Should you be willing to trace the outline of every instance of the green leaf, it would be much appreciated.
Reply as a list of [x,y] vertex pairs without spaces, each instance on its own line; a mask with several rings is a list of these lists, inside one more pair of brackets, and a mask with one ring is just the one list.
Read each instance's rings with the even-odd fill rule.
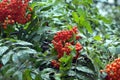
[[19,63],[18,55],[17,54],[13,54],[12,59],[13,62],[15,63]]
[[5,74],[6,77],[10,77],[11,75],[12,73],[13,75],[16,70],[15,67],[11,67],[13,68],[9,68]]
[[[37,28],[38,29],[39,18],[38,20],[37,16],[34,20],[33,19],[27,28],[26,27],[26,32],[30,33],[29,34],[33,32],[34,30],[35,32]],[[33,27],[34,26],[36,27]]]
[[82,27],[85,23],[86,22],[85,17],[84,15],[81,15],[79,19],[79,22]]
[[104,23],[109,24],[113,21],[109,18],[104,17],[100,15],[99,16],[99,17]]
[[19,50],[18,53],[18,54],[22,53],[27,54],[36,54],[37,52],[35,50],[28,47],[23,48],[25,47],[22,48],[24,49],[20,48],[22,49],[17,49]]
[[75,68],[79,71],[81,71],[86,73],[87,75],[87,73],[90,74],[94,74],[94,72],[86,66],[79,65]]
[[51,68],[45,68],[41,73],[41,78],[44,80],[51,80],[49,74],[55,71]]
[[98,35],[94,37],[95,40],[100,41],[103,39]]
[[35,80],[42,80],[40,76],[41,75],[36,75]]
[[[85,80],[83,79],[88,80],[96,80],[97,79],[99,74],[98,74],[96,66],[96,65],[98,65],[93,62],[94,60],[94,58],[91,59],[90,56],[89,56],[84,53],[84,55],[83,53],[79,59],[78,57],[78,61],[77,64],[78,64],[75,69],[76,69],[76,76],[81,80]],[[96,61],[96,63],[97,63],[97,62]]]
[[73,18],[73,20],[77,23],[79,23],[79,18],[77,12],[73,12],[72,14]]
[[89,21],[87,21],[85,15],[84,14],[80,16],[79,21],[79,25],[86,28],[89,33],[93,33],[91,26]]
[[65,54],[64,55],[64,56],[59,59],[60,62],[67,63],[72,59],[72,56],[69,55],[69,56]]
[[47,5],[43,7],[40,8],[40,11],[46,11],[50,9],[50,8],[54,5],[50,4],[48,5]]
[[100,60],[99,56],[97,56],[93,59],[94,61],[94,65],[98,65],[96,66],[103,68],[105,67],[104,63]]
[[[13,75],[13,77],[17,80],[23,80],[23,73],[20,71],[16,71]],[[29,79],[24,79],[27,80]]]
[[3,64],[5,65],[10,59],[11,55],[15,52],[12,51],[9,51],[7,54],[3,55],[2,59],[1,59]]
[[77,12],[80,16],[86,16],[86,14],[85,10],[81,9],[83,8],[79,8],[78,7]]
[[30,73],[31,73],[31,70],[27,69],[26,69],[23,74],[23,80],[32,80]]
[[85,0],[90,4],[94,3],[93,2],[93,0]]
[[5,53],[8,48],[7,46],[4,46],[0,47],[0,56]]
[[88,31],[88,32],[93,33],[90,23],[87,21],[86,22],[85,20],[84,25]]
[[72,56],[70,54],[69,56],[65,54],[64,55],[64,56],[59,59],[60,63],[60,71],[64,73],[66,72],[64,71],[68,71],[71,67],[72,61]]
[[61,75],[59,74],[55,74],[55,80],[61,80],[61,77],[60,79]]
[[18,39],[16,43],[13,43],[13,45],[17,45],[26,46],[33,46],[33,44],[31,44],[31,43],[19,40]]
[[76,75],[78,79],[78,80],[95,80],[94,78],[92,79],[91,78],[89,75],[88,77],[86,73],[79,73],[77,74]]
[[46,2],[34,2],[36,1],[32,2],[33,3],[29,6],[33,8],[34,8],[43,6],[47,4]]
[[76,72],[71,70],[69,72],[68,70],[68,75],[71,76],[75,76],[76,74]]
[[116,47],[114,46],[112,46],[108,48],[111,53],[114,54],[116,53]]
[[119,45],[116,49],[116,54],[120,54],[120,47]]

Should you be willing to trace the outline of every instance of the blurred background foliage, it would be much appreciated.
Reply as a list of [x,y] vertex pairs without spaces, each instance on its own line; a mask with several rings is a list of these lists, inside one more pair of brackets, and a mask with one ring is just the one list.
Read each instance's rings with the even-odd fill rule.
[[[64,79],[71,80],[101,80],[105,78],[106,74],[100,74],[100,70],[105,68],[105,65],[109,63],[115,58],[119,57],[120,49],[120,32],[119,34],[120,28],[120,0],[32,0],[29,5],[33,8],[32,17],[31,21],[24,25],[16,24],[11,26],[11,25],[5,30],[1,30],[0,43],[0,61],[3,66],[0,70],[0,79],[3,80],[57,80],[66,80]],[[51,67],[50,62],[54,58],[53,54],[51,57],[53,45],[51,45],[51,41],[52,41],[54,35],[57,31],[71,29],[72,26],[77,26],[80,32],[82,39],[78,40],[80,41],[83,47],[80,58],[79,57],[78,62],[73,65],[72,65],[71,69],[66,71],[66,75],[62,75],[64,74],[58,70]]]

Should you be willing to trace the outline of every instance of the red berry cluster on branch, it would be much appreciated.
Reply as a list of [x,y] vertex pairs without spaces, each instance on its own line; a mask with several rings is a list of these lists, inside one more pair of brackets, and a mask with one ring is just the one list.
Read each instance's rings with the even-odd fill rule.
[[[57,52],[57,57],[59,60],[62,56],[63,58],[64,52],[66,55],[70,55],[70,54],[72,50],[71,51],[70,46],[74,47],[76,51],[76,55],[72,57],[75,59],[77,59],[79,57],[80,53],[78,52],[82,49],[82,45],[78,42],[75,43],[77,44],[71,44],[74,43],[74,39],[71,38],[73,38],[75,36],[77,41],[79,39],[82,37],[78,36],[77,37],[78,31],[77,27],[74,27],[70,30],[63,30],[59,32],[56,33],[52,41],[52,42],[54,46],[54,48]],[[59,68],[60,65],[58,61],[54,60],[51,61],[52,66],[56,67],[54,68]],[[70,41],[71,39],[72,39],[72,41]]]
[[[72,46],[76,46],[75,47],[77,53],[75,57],[78,58],[79,52],[82,48],[81,44],[78,42],[74,45],[70,44],[72,43],[68,41],[75,35],[77,35],[78,31],[77,27],[73,27],[72,30],[64,30],[56,33],[56,36],[55,34],[54,38],[52,42],[54,45],[54,47],[58,54],[57,56],[59,57],[57,58],[61,58],[64,54],[65,53],[67,54],[65,55],[70,55],[71,49],[68,47]],[[78,39],[78,36],[76,36],[77,38],[75,39]]]
[[0,3],[0,24],[3,25],[3,28],[6,28],[7,24],[12,24],[16,22],[20,24],[24,24],[28,22],[30,20],[31,16],[31,14],[27,14],[26,10],[27,11],[28,9],[31,13],[32,9],[29,7],[28,2],[29,4],[29,0],[2,0]]
[[115,59],[112,63],[111,63],[106,66],[105,70],[104,70],[107,74],[106,80],[120,80],[120,58]]

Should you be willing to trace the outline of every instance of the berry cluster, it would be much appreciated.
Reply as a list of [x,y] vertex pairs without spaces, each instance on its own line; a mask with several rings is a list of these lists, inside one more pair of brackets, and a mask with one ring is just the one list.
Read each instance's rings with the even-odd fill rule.
[[77,30],[78,32],[77,27],[73,27],[73,29],[71,30],[64,30],[56,33],[55,37],[54,35],[54,40],[55,42],[59,42],[60,41],[65,42],[70,39],[73,35],[73,34],[77,34]]
[[58,61],[54,60],[52,60],[51,63],[51,65],[55,68],[59,69],[60,65],[60,63]]
[[6,28],[7,24],[12,24],[16,22],[20,24],[24,24],[28,22],[30,20],[31,16],[31,14],[27,14],[26,10],[27,11],[28,9],[31,13],[32,9],[29,7],[28,2],[29,4],[29,0],[2,0],[0,3],[0,24],[3,25],[3,28]]
[[[77,41],[75,45],[74,43],[73,45],[74,41],[72,38],[75,37],[76,37],[76,40],[80,39],[82,37],[78,36],[77,35],[78,31],[77,27],[74,27],[70,30],[65,30],[58,32],[57,32],[52,41],[52,42],[54,46],[54,48],[57,52],[57,58],[60,59],[64,54],[69,55],[70,55],[70,54],[72,50],[70,47],[74,47],[76,51],[76,55],[72,57],[75,59],[77,59],[79,56],[80,55],[79,52],[82,48],[82,45],[78,42]],[[51,64],[55,67],[52,62]],[[73,40],[71,41],[70,42],[71,39]],[[57,61],[56,63],[58,63]]]
[[[71,49],[68,47],[72,46],[75,46],[75,47],[77,54],[76,56],[78,56],[79,51],[83,48],[82,47],[80,43],[78,42],[74,45],[72,45],[70,41],[69,41],[73,36],[77,35],[78,31],[77,27],[73,27],[73,29],[71,30],[64,30],[56,33],[56,35],[55,35],[53,40],[52,41],[53,44],[55,49],[56,50],[58,54],[58,58],[61,58],[64,54],[65,53],[67,54],[65,55],[70,55]],[[75,39],[78,39],[78,36],[76,36],[77,38]],[[79,38],[80,38],[80,37],[79,36]]]
[[105,69],[105,71],[107,74],[106,80],[120,80],[120,58],[116,58],[118,59],[115,59],[112,63],[107,65]]

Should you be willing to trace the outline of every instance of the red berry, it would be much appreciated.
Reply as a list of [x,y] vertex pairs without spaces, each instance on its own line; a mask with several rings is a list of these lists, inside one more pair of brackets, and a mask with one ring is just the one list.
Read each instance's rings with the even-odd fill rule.
[[[28,17],[26,16],[27,12],[26,12],[29,6],[29,4],[28,6],[29,0],[2,0],[0,3],[0,23],[4,23],[4,22],[8,24],[14,24],[12,23],[16,22],[20,24],[24,24],[28,22],[30,20],[31,16],[32,15],[28,15]],[[26,21],[27,18],[28,18],[30,19]],[[31,11],[31,8],[30,9]]]
[[0,64],[0,68],[4,65]]
[[60,63],[55,60],[53,60],[52,59],[51,64],[53,67],[58,69],[60,67]]
[[107,74],[106,78],[104,79],[109,80],[120,80],[120,75],[119,77],[120,73],[120,67],[119,62],[120,64],[120,58],[115,59],[112,63],[111,63],[107,65],[106,66],[105,70],[104,70]]

